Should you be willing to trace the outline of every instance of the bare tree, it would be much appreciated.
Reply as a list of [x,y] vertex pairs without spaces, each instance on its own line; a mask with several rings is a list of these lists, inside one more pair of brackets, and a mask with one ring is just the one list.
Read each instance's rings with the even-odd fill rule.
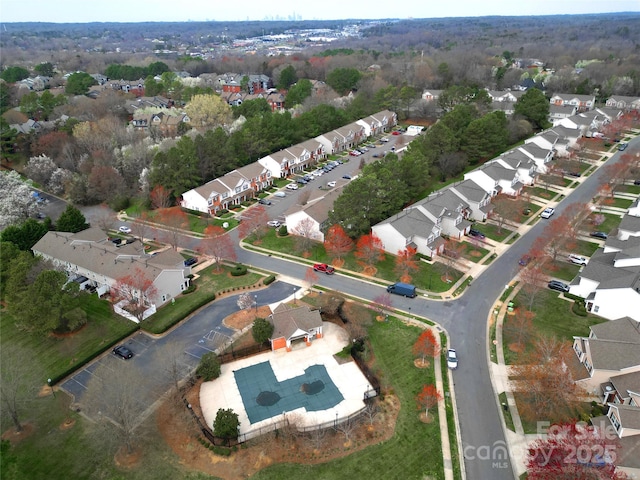
[[375,419],[379,413],[379,408],[376,399],[371,400],[371,399],[365,402],[365,408],[364,412],[367,417],[370,427],[374,424]]
[[23,429],[22,416],[28,411],[29,405],[35,395],[37,387],[37,381],[34,372],[38,371],[29,359],[30,355],[14,346],[8,344],[2,346],[0,370],[0,399],[2,407],[1,411],[3,420],[7,417],[13,424],[16,431],[20,433]]
[[[140,401],[140,392],[148,388],[147,380],[138,369],[132,369],[122,361],[114,364],[101,364],[93,373],[92,377],[87,384],[87,389],[81,400],[84,409],[92,419],[96,421],[95,428],[106,431],[100,437],[109,443],[113,442],[112,447],[122,446],[127,454],[133,453],[137,447],[143,445],[144,432],[142,428],[138,428],[143,419],[143,414],[148,406]],[[95,432],[88,433],[95,437]]]
[[325,442],[326,437],[328,430],[323,428],[322,429],[318,428],[313,430],[309,433],[309,440],[311,444],[315,450],[320,450],[323,446]]
[[113,230],[117,220],[117,216],[112,210],[104,208],[92,219],[91,218],[91,223],[95,223],[106,235],[111,230]]
[[148,222],[148,216],[147,212],[141,212],[135,216],[133,223],[131,225],[132,233],[141,240],[139,241],[143,243],[146,235],[147,235],[147,232],[151,231],[151,227]]
[[238,307],[242,310],[248,309],[254,306],[255,305],[254,300],[249,292],[245,292],[238,297],[237,303]]
[[313,237],[315,229],[315,222],[310,218],[305,218],[298,223],[294,228],[292,233],[296,235],[296,243],[299,249],[304,252],[307,251],[313,242]]
[[337,423],[336,430],[343,435],[347,443],[351,442],[354,433],[358,425],[357,418],[350,417],[338,424]]
[[176,404],[182,404],[182,397],[180,394],[180,384],[187,376],[191,368],[186,360],[187,354],[183,346],[176,342],[169,342],[162,348],[162,352],[157,352],[154,359],[154,363],[156,371],[161,372],[167,376],[171,380],[172,388],[171,395]]

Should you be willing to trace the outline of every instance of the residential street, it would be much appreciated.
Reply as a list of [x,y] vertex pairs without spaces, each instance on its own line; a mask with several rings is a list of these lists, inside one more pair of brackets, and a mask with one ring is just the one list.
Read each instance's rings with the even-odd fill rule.
[[[546,225],[546,221],[539,221],[532,227],[527,227],[521,231],[521,237],[476,277],[461,297],[442,301],[392,296],[393,306],[411,315],[425,317],[437,323],[447,330],[459,357],[459,368],[452,372],[461,434],[462,453],[465,458],[466,477],[470,479],[514,479],[514,471],[508,454],[496,392],[493,391],[489,365],[487,331],[489,318],[495,301],[518,272],[518,259],[529,250],[534,241],[542,232]],[[180,342],[188,353],[208,333],[220,328],[220,320],[235,309],[235,300],[222,298],[161,339],[153,340],[144,349],[159,348],[172,342]],[[254,266],[274,272],[291,284],[278,282],[267,290],[274,300],[288,296],[293,290],[292,284],[301,283],[308,267],[296,262],[253,252],[237,247],[238,261],[248,266]],[[382,287],[348,276],[337,274],[332,276],[319,275],[317,284],[370,302],[386,290]],[[548,205],[556,207],[556,213],[561,214],[572,203],[586,203],[596,194],[600,182],[604,181],[604,174],[601,168],[588,177],[566,198],[556,206],[553,201]],[[300,191],[287,194],[287,201],[267,207],[270,218],[275,218],[285,211]],[[153,371],[152,355],[145,354],[133,358],[132,364]],[[189,236],[181,236],[180,247],[195,249],[199,240]],[[332,172],[339,178],[343,173],[344,165]],[[609,162],[619,161],[621,156],[617,151]],[[238,243],[237,229],[231,232],[234,242]],[[69,381],[62,385],[72,391],[75,387]],[[634,139],[629,144],[636,144],[640,140]],[[325,181],[325,176],[315,182]],[[304,188],[313,187],[312,183]]]

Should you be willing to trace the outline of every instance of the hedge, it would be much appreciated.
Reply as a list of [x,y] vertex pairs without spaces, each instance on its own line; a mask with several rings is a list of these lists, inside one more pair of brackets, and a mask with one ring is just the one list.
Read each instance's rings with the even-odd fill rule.
[[263,280],[263,285],[268,285],[276,280],[274,275],[271,275],[267,277]]
[[247,270],[246,266],[239,264],[233,268],[230,272],[232,276],[241,276],[246,274]]

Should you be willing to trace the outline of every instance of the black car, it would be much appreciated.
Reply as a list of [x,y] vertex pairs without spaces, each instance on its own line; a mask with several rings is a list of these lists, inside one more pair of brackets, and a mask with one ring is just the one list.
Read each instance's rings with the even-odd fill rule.
[[123,345],[122,345],[113,349],[114,356],[115,355],[120,357],[123,359],[129,359],[133,357],[133,353],[130,349]]
[[608,236],[606,233],[598,231],[594,232],[591,232],[590,236],[592,237],[601,239],[605,240],[609,237]]
[[485,235],[481,232],[478,230],[473,228],[469,230],[469,236],[476,237],[480,239],[484,239],[485,237]]
[[265,199],[259,199],[258,202],[259,204],[266,205],[270,205],[273,203],[269,200]]
[[308,183],[304,178],[299,178],[295,181],[300,184],[305,185]]
[[634,185],[640,185],[640,180],[635,180],[634,183]]
[[343,175],[342,178],[347,180],[351,180],[352,177],[349,175]]
[[190,266],[195,265],[198,261],[199,260],[195,257],[191,257],[186,259],[185,258],[184,265],[186,266]]
[[548,283],[548,287],[551,289],[563,292],[569,292],[569,286],[566,284],[562,282],[556,280],[552,280]]

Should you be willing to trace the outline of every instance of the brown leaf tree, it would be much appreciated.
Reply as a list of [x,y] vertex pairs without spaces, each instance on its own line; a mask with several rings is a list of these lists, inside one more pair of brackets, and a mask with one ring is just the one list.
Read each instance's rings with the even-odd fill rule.
[[268,220],[268,216],[265,207],[261,205],[257,205],[243,213],[242,220],[238,228],[240,238],[245,238],[253,235],[258,239],[262,238],[266,233],[268,228],[267,224]]
[[160,220],[163,226],[163,236],[166,242],[170,244],[172,248],[177,249],[181,233],[188,227],[188,215],[178,207],[172,207],[160,210]]
[[401,281],[408,283],[410,283],[412,278],[412,273],[416,272],[419,268],[418,260],[416,254],[416,249],[412,247],[407,247],[406,249],[398,251],[398,253],[395,259],[395,271],[398,275]]
[[171,205],[172,192],[161,185],[156,185],[151,191],[149,195],[151,203],[153,209],[164,209],[170,207]]
[[416,399],[419,409],[425,409],[425,416],[428,416],[429,409],[437,405],[440,400],[442,400],[442,396],[433,384],[424,385]]
[[438,340],[431,329],[429,328],[423,331],[416,341],[413,346],[413,353],[415,357],[420,357],[423,364],[425,363],[425,358],[427,357],[432,359],[440,354],[440,346]]
[[199,251],[203,254],[208,255],[214,258],[216,266],[216,271],[220,271],[222,263],[225,260],[232,262],[235,262],[237,258],[236,251],[232,241],[228,233],[222,227],[211,225],[205,229],[205,238],[200,242]]
[[116,302],[124,301],[124,309],[133,315],[139,321],[143,320],[144,313],[154,301],[157,294],[157,289],[152,280],[148,278],[140,267],[135,267],[134,271],[130,274],[125,275],[116,279],[116,283],[111,289],[112,295]]
[[371,233],[360,237],[357,242],[355,255],[363,266],[370,267],[384,258],[384,253],[382,241],[373,233]]
[[341,259],[354,249],[354,241],[346,234],[344,230],[338,223],[329,228],[325,236],[324,246],[328,254],[335,258]]

